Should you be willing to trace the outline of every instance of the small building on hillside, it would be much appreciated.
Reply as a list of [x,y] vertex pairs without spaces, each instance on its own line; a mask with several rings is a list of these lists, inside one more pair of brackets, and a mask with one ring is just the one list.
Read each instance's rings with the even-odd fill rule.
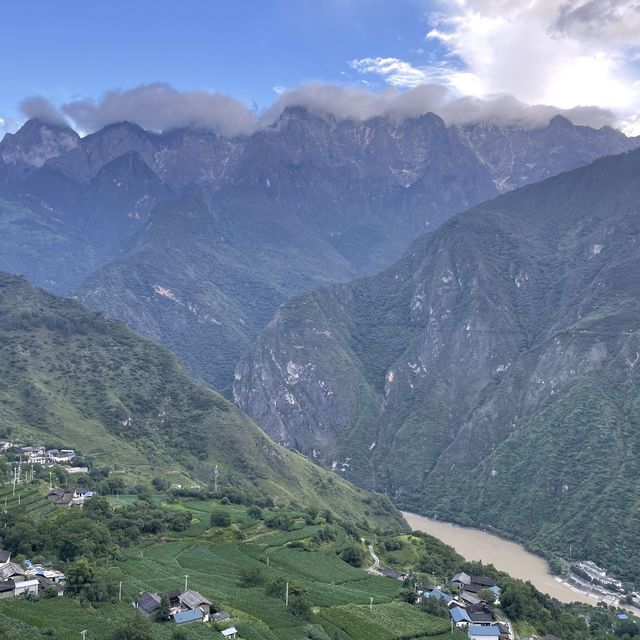
[[463,572],[461,572],[453,576],[451,580],[452,584],[453,584],[463,589],[465,585],[470,584],[471,580],[471,576]]
[[160,608],[161,599],[159,595],[155,593],[145,592],[134,602],[134,606],[144,618],[149,619],[156,615]]
[[0,579],[5,581],[9,580],[13,580],[15,582],[23,582],[26,578],[26,573],[21,566],[12,562],[8,562],[0,566]]
[[40,582],[36,579],[15,582],[14,594],[16,597],[30,594],[37,595],[39,590]]
[[184,609],[193,610],[199,609],[203,615],[203,622],[209,621],[209,617],[211,602],[205,598],[199,593],[197,591],[189,590],[183,593],[179,596],[179,600]]
[[453,597],[451,595],[444,592],[437,588],[430,592],[423,595],[435,598],[444,602],[448,605],[453,601]]
[[203,611],[199,608],[191,610],[177,611],[171,617],[174,623],[179,625],[184,624],[195,622],[202,622],[204,618]]
[[463,602],[465,606],[470,606],[480,604],[482,603],[482,600],[474,594],[468,591],[464,590],[458,595],[458,599]]
[[11,552],[7,550],[0,550],[0,565],[10,562],[11,558]]
[[472,622],[466,610],[459,606],[455,606],[449,610],[453,623],[459,628],[463,628]]
[[222,631],[221,630],[221,634],[226,638],[235,639],[238,637],[238,632],[236,628],[235,627],[231,627]]
[[14,597],[15,584],[13,580],[0,581],[0,599],[5,599]]
[[486,626],[470,625],[467,630],[467,633],[470,640],[499,640],[499,630],[497,626]]
[[210,615],[210,620],[213,622],[221,622],[232,619],[229,613],[224,611],[220,611]]

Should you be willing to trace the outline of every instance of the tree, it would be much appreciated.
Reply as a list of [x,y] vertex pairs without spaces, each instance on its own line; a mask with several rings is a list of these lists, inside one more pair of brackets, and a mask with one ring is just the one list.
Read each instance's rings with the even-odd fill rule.
[[210,520],[210,526],[215,527],[228,527],[231,523],[231,516],[227,512],[220,510],[216,510],[211,513]]
[[298,594],[289,598],[289,608],[292,614],[302,619],[309,619],[311,610],[311,604],[307,594]]
[[414,589],[405,588],[400,591],[400,596],[402,600],[410,604],[415,604],[417,600],[417,595]]
[[157,621],[165,621],[169,620],[171,607],[169,599],[167,595],[163,594],[161,597],[160,604],[159,608],[156,614]]
[[249,566],[240,568],[240,578],[239,582],[242,587],[251,587],[258,586],[264,583],[264,575],[261,568],[256,566]]
[[450,616],[449,610],[446,604],[441,600],[434,597],[424,596],[421,605],[422,610],[432,615],[443,618],[449,618]]
[[262,518],[262,511],[260,507],[256,505],[252,505],[248,507],[247,511],[247,515],[251,518],[255,520],[258,520]]
[[151,624],[147,621],[137,614],[122,623],[114,633],[113,640],[153,640],[153,634]]
[[349,546],[344,549],[340,555],[340,557],[342,560],[355,567],[361,567],[364,562],[364,555],[363,551],[359,548],[353,546]]
[[157,476],[152,479],[152,484],[156,491],[165,491],[169,489],[170,485],[169,480],[163,477]]
[[74,562],[66,571],[66,589],[71,593],[78,595],[93,583],[96,570],[94,565],[88,559],[83,557]]
[[494,604],[497,598],[495,593],[489,589],[482,589],[477,593],[477,597],[479,598],[488,604]]

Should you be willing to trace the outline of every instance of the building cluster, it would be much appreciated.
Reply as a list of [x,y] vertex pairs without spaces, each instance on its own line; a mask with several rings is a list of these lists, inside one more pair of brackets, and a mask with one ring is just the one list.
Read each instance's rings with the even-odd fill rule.
[[40,564],[35,564],[26,559],[22,565],[11,561],[10,551],[0,550],[0,599],[12,598],[29,595],[37,596],[41,589],[51,588],[55,590],[58,595],[63,595],[65,578],[64,574],[50,566],[44,566]]
[[512,633],[509,625],[496,620],[493,614],[492,606],[499,603],[501,592],[500,588],[493,579],[486,576],[472,576],[463,572],[455,575],[451,581],[451,592],[438,588],[423,592],[420,597],[427,598],[435,598],[446,604],[453,624],[458,628],[466,630],[471,640],[512,640]]
[[48,449],[42,446],[23,445],[5,441],[0,443],[0,453],[6,453],[13,454],[20,457],[22,463],[26,465],[41,465],[45,467],[61,466],[69,473],[87,473],[89,468],[80,466],[72,466],[71,462],[78,456],[74,449],[60,449],[52,448]]
[[622,582],[613,578],[607,574],[606,570],[591,561],[579,561],[571,566],[571,572],[589,581],[593,584],[598,585],[615,592],[624,591]]
[[[211,602],[195,590],[186,590],[182,592],[176,590],[163,593],[144,592],[132,605],[144,618],[157,620],[163,608],[163,598],[168,605],[168,609],[165,613],[170,621],[177,625],[181,625],[199,622],[209,622],[224,623],[231,620],[230,614],[223,611],[214,611]],[[237,638],[238,633],[235,627],[230,626],[220,632],[226,638]]]

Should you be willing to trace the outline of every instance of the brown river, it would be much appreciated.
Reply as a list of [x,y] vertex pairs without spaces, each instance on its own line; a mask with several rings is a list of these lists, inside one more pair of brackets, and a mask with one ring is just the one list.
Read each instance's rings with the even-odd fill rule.
[[578,601],[594,605],[598,599],[575,590],[552,576],[544,559],[529,552],[523,546],[477,529],[464,527],[441,521],[428,518],[407,512],[402,513],[412,529],[427,533],[439,539],[452,547],[467,560],[480,561],[486,564],[493,564],[496,568],[524,581],[529,581],[541,591],[566,603]]

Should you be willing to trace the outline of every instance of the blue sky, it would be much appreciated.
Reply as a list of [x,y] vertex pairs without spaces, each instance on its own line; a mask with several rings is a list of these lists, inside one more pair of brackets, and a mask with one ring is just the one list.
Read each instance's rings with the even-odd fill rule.
[[[435,110],[452,123],[481,118],[535,123],[544,121],[554,109],[588,125],[616,124],[626,131],[640,133],[640,12],[633,0],[365,0],[15,0],[2,6],[0,131],[15,129],[33,110],[19,110],[20,100],[37,94],[47,99],[79,130],[88,131],[116,118],[132,119],[152,128],[175,126],[203,118],[214,127],[220,120],[231,132],[249,130],[252,114],[242,110],[309,100],[309,85],[347,88],[351,93],[337,95],[333,89],[319,97],[316,89],[311,103],[354,117],[393,110],[406,114]],[[147,117],[155,108],[154,100],[163,101],[158,117]],[[222,101],[219,94],[231,96],[235,101]]]
[[197,0],[172,1],[166,0],[112,0],[108,2],[62,0],[14,2],[3,8],[0,47],[3,63],[0,116],[18,118],[17,103],[27,95],[42,94],[57,103],[88,95],[96,97],[106,89],[159,81],[168,82],[179,90],[206,89],[227,93],[249,104],[255,100],[261,107],[275,100],[274,87],[291,87],[313,81],[330,83],[359,82],[347,61],[372,56],[396,57],[421,64],[428,56],[415,51],[426,48],[437,49],[439,44],[425,42],[427,4],[412,0],[397,0],[393,2],[345,0],[234,0],[229,2]]

